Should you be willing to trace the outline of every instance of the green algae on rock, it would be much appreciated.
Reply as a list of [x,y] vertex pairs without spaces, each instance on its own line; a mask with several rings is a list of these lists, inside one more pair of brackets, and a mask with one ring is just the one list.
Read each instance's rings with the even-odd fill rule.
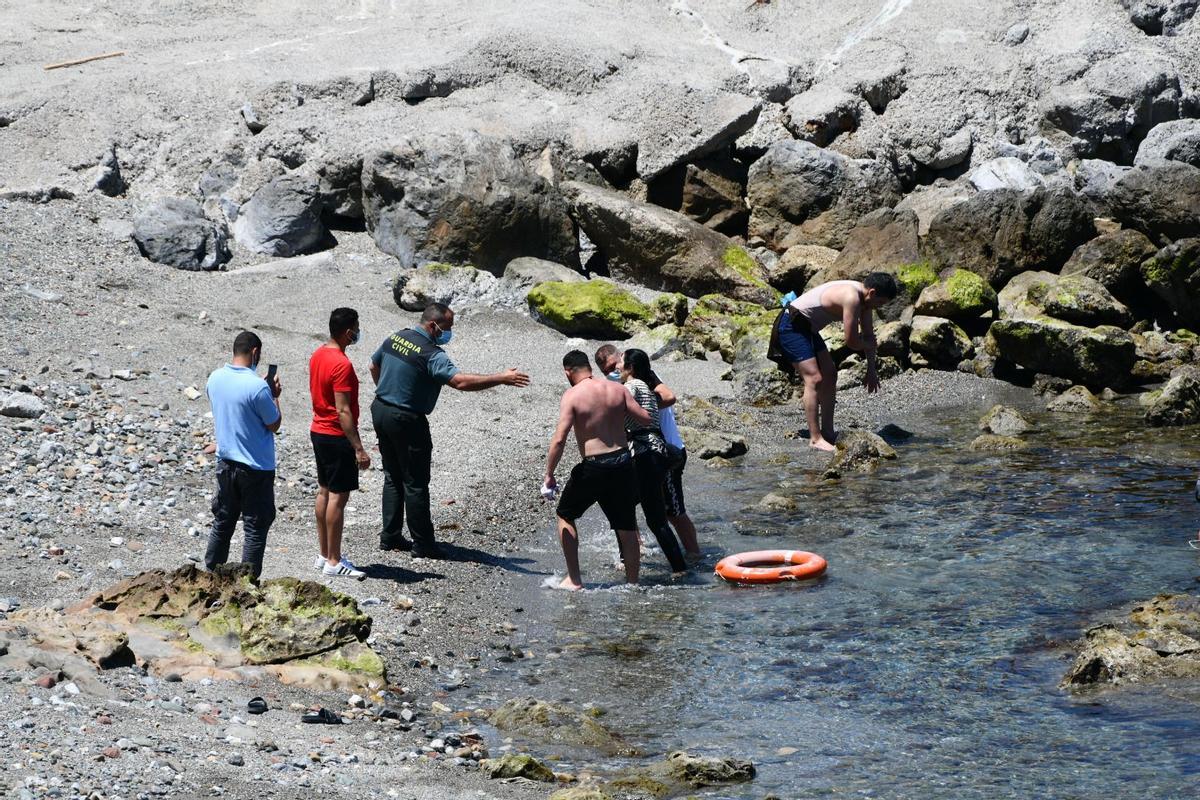
[[967,270],[950,268],[936,281],[922,290],[916,302],[915,313],[920,315],[946,318],[959,321],[975,319],[996,308],[997,298],[995,290],[981,277]]
[[601,339],[625,339],[630,337],[636,328],[649,322],[654,318],[653,310],[630,293],[608,280],[594,279],[584,282],[569,282],[553,281],[537,284],[528,292],[527,301],[531,314],[538,320],[567,335]]
[[992,324],[986,338],[986,346],[989,353],[1031,370],[1069,379],[1075,382],[1097,388],[1122,386],[1127,384],[1136,358],[1134,341],[1130,334],[1113,326],[1084,327],[1043,315],[1038,315],[1023,319],[1002,319]]
[[900,265],[896,269],[896,279],[911,300],[916,300],[925,288],[938,281],[938,273],[932,264],[928,260]]

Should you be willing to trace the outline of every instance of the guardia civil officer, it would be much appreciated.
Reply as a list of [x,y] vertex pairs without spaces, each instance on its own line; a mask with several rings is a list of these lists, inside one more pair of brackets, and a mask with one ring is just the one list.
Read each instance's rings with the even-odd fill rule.
[[[451,341],[455,313],[445,304],[432,303],[425,307],[417,326],[395,332],[384,340],[371,359],[370,373],[376,386],[376,396],[370,408],[384,467],[380,545],[383,550],[411,550],[414,557],[441,558],[445,556],[436,543],[431,517],[429,487],[432,453],[432,444],[427,417],[433,411],[443,385],[462,391],[477,391],[501,385],[524,387],[530,383],[528,375],[513,369],[488,375],[469,374],[459,371],[442,348]],[[406,540],[402,534],[405,513],[412,542]]]

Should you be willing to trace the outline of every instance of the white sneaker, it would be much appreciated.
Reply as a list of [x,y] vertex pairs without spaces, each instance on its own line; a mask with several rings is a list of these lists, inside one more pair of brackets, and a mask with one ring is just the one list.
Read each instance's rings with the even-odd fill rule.
[[335,566],[331,566],[326,563],[323,567],[323,574],[327,576],[340,576],[353,578],[357,580],[361,580],[365,578],[365,573],[357,568],[347,559],[343,557],[341,561]]
[[313,568],[318,571],[321,571],[327,562],[326,558],[324,556],[318,555],[315,559]]

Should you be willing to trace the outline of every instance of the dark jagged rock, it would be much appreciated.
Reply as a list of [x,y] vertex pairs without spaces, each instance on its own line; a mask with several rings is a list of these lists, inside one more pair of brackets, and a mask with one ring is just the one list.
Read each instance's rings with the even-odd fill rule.
[[132,236],[143,256],[155,262],[187,270],[216,270],[229,260],[231,254],[227,245],[228,231],[224,224],[207,219],[200,205],[192,200],[170,196],[157,201],[137,214],[134,219]]

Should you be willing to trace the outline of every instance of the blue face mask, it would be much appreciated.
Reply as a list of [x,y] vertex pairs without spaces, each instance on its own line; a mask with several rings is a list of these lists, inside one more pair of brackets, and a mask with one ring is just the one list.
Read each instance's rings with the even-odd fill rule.
[[614,370],[606,374],[607,379],[612,381],[619,382],[621,379],[619,370]]
[[352,344],[357,344],[360,340],[361,334],[361,330],[356,330],[353,334],[351,339],[349,343]]
[[452,340],[452,330],[440,330],[435,339],[435,343],[440,346],[445,346]]

